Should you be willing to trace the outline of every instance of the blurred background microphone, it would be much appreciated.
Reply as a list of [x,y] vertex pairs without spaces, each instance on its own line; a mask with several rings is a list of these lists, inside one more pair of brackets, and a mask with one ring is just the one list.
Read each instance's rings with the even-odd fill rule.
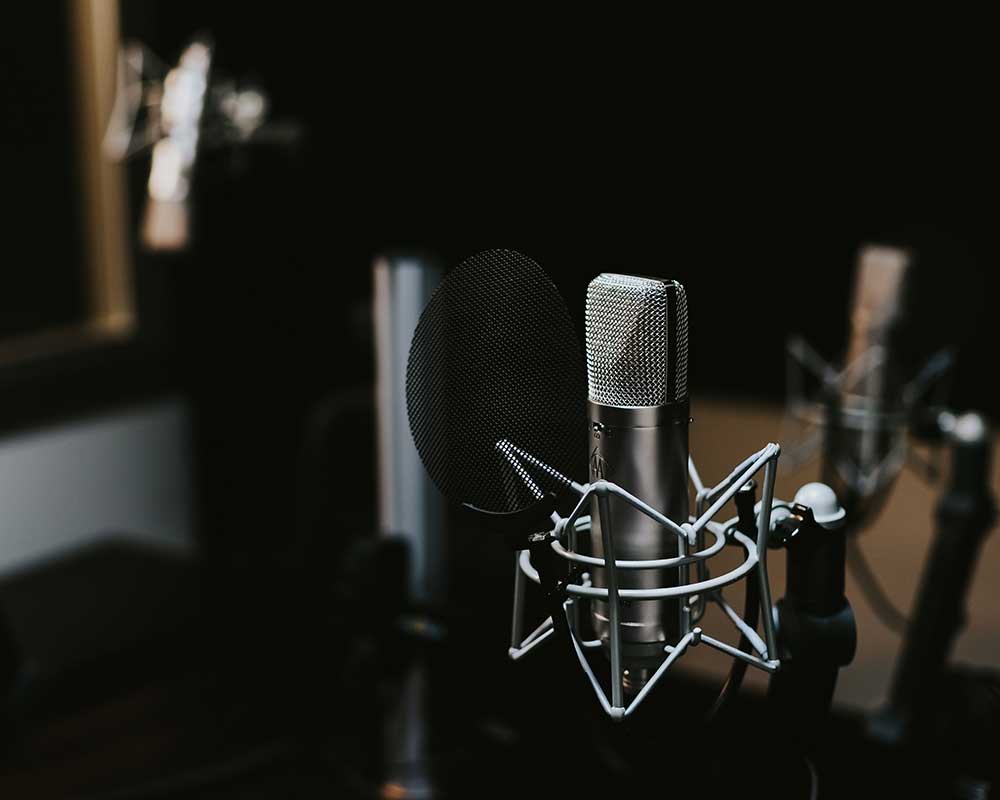
[[[848,336],[842,366],[831,366],[803,339],[795,336],[788,341],[788,408],[796,418],[814,426],[811,436],[787,449],[789,462],[804,461],[819,448],[821,480],[833,488],[846,511],[847,557],[849,567],[875,613],[890,630],[903,631],[907,619],[885,590],[855,536],[875,521],[910,454],[911,421],[919,419],[927,393],[951,364],[946,350],[933,358],[907,383],[903,372],[914,361],[911,351],[919,348],[902,346],[906,331],[912,328],[915,316],[911,296],[916,274],[914,253],[906,248],[882,244],[866,244],[858,251],[849,316]],[[819,380],[818,403],[808,400],[805,393],[806,373]]]
[[843,371],[836,387],[829,386],[826,400],[826,433],[821,480],[832,487],[848,512],[851,526],[860,526],[869,514],[875,512],[898,473],[906,454],[906,417],[903,404],[904,386],[898,354],[898,338],[906,304],[907,277],[911,266],[911,254],[902,248],[867,244],[859,251],[850,318],[850,330]]
[[375,333],[378,490],[378,524],[381,534],[400,536],[407,542],[409,557],[409,594],[416,603],[436,606],[444,601],[446,566],[444,552],[444,520],[443,499],[428,477],[409,431],[405,392],[406,372],[410,343],[420,315],[441,279],[443,271],[437,260],[425,255],[397,251],[377,256],[373,269],[373,312]]
[[232,166],[245,166],[247,147],[264,145],[291,152],[299,145],[304,132],[295,121],[269,121],[271,98],[255,83],[215,74],[213,42],[206,36],[196,36],[186,45],[175,65],[166,65],[150,48],[138,40],[123,44],[118,52],[114,101],[103,137],[102,152],[109,160],[124,161],[149,150],[149,170],[145,188],[146,198],[141,225],[142,246],[152,251],[180,251],[191,245],[193,186],[197,164],[204,150],[228,150]]
[[[445,554],[445,519],[443,497],[434,487],[424,469],[409,430],[405,393],[406,373],[410,342],[422,311],[444,273],[438,263],[428,256],[398,251],[377,256],[373,269],[373,307],[376,365],[375,388],[378,483],[378,525],[380,536],[397,538],[405,543],[408,569],[407,605],[421,609],[440,608],[445,600],[447,566]],[[382,772],[379,780],[381,797],[429,798],[435,795],[431,765],[428,696],[428,665],[418,646],[389,696],[384,718]],[[429,627],[418,620],[412,627],[418,632]]]
[[[591,428],[590,479],[612,481],[680,524],[688,521],[688,433],[689,411],[687,380],[688,332],[687,301],[683,286],[673,281],[605,273],[589,283],[586,306],[586,348]],[[621,610],[623,669],[627,687],[639,688],[662,660],[663,646],[680,636],[682,605],[677,599],[626,604]],[[593,545],[597,557],[605,557],[601,526],[612,526],[616,560],[646,560],[677,556],[677,541],[672,533],[622,500],[600,508],[596,497],[592,505]],[[681,568],[620,571],[620,587],[649,589],[678,585]],[[594,602],[593,625],[606,646],[608,639],[609,603]],[[607,586],[606,569],[595,569],[595,586]]]

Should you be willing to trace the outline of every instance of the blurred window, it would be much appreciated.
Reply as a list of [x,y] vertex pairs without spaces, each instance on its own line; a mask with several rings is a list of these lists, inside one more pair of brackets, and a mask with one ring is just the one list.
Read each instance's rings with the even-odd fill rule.
[[131,269],[126,232],[128,227],[123,168],[101,155],[102,139],[114,96],[118,40],[118,4],[112,0],[71,0],[62,4],[22,4],[17,36],[9,36],[4,94],[6,203],[3,213],[0,278],[0,366],[74,350],[129,336],[135,327]]

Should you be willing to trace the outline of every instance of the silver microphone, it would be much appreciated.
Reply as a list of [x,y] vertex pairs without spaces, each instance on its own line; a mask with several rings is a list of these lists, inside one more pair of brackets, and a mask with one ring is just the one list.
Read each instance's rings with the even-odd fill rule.
[[[688,434],[689,412],[687,380],[688,330],[687,303],[684,287],[675,281],[606,273],[589,283],[586,305],[586,348],[591,445],[590,460],[591,481],[610,480],[680,524],[688,522]],[[671,599],[630,603],[621,609],[622,663],[627,687],[639,688],[663,658],[664,644],[676,641],[682,629],[682,602]],[[676,535],[619,499],[608,507],[617,560],[646,560],[678,556]],[[679,568],[619,571],[619,588],[652,589],[680,584]],[[595,631],[607,647],[609,636],[608,603],[595,600],[591,614]],[[603,557],[601,520],[596,497],[592,504],[592,548],[596,557]],[[593,576],[594,586],[607,587],[605,569],[597,568]]]

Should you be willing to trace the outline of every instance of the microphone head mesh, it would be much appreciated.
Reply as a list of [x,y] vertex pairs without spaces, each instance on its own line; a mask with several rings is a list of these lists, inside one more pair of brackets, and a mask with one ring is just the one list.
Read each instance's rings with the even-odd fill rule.
[[588,288],[586,306],[586,354],[590,399],[604,405],[624,407],[656,406],[687,400],[688,320],[686,294],[682,285],[675,281],[608,273],[603,273],[592,281]]

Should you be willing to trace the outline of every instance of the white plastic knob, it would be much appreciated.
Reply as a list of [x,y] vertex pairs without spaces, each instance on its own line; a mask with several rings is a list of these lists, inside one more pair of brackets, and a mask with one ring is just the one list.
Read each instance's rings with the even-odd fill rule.
[[794,502],[811,508],[816,522],[825,527],[843,519],[846,513],[845,509],[840,504],[834,491],[824,483],[812,482],[802,486],[795,495]]

